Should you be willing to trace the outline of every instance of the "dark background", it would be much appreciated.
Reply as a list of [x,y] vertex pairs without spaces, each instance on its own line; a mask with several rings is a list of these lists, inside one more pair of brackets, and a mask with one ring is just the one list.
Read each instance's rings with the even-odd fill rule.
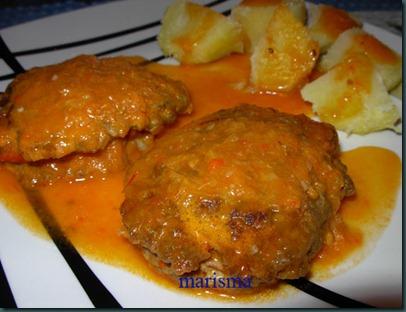
[[[119,0],[0,0],[0,28],[3,28],[47,16],[96,5]],[[318,3],[326,3],[350,11],[397,11],[401,10],[402,6],[401,0],[311,0],[311,2]],[[168,0],[168,6],[172,1]]]

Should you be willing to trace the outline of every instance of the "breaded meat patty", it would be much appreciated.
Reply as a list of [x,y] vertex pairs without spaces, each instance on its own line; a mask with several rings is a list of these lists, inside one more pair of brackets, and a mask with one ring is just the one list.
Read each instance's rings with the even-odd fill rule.
[[81,180],[103,175],[124,169],[126,165],[126,147],[128,142],[141,137],[151,138],[166,125],[174,122],[179,114],[191,111],[191,104],[188,92],[182,83],[148,71],[145,67],[140,65],[145,60],[140,57],[120,57],[100,59],[89,55],[82,55],[59,64],[36,68],[18,76],[9,86],[5,93],[0,93],[0,162],[12,163],[7,166],[17,174],[26,186],[52,183],[58,180],[73,181]]
[[334,218],[342,199],[354,192],[353,184],[339,158],[339,148],[337,134],[333,126],[325,123],[316,122],[303,115],[292,115],[250,105],[243,105],[235,108],[219,111],[160,138],[149,152],[136,161],[129,171],[125,194],[126,198],[121,208],[122,219],[131,241],[136,247],[145,251],[146,256],[164,272],[175,277],[197,274],[204,275],[214,271],[225,276],[251,277],[256,284],[270,284],[279,279],[292,279],[307,275],[309,264],[321,247],[330,223]]
[[121,57],[101,59],[88,55],[82,55],[59,64],[36,68],[18,76],[0,97],[0,161],[15,162],[25,162],[49,159],[58,159],[73,153],[94,153],[103,149],[115,138],[124,138],[130,130],[155,133],[165,125],[174,121],[177,115],[191,109],[188,92],[182,83],[148,71],[144,66],[138,66],[142,58]]

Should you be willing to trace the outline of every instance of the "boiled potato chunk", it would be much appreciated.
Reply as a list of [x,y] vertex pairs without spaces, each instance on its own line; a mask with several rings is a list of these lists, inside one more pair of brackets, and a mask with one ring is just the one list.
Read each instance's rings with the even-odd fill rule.
[[361,27],[361,23],[358,21],[348,13],[343,10],[327,5],[322,5],[324,4],[317,5],[309,3],[309,18],[308,27],[313,38],[319,43],[321,52],[325,52],[327,49],[336,39],[341,33],[348,29],[356,27]]
[[232,9],[231,18],[238,22],[242,26],[245,37],[244,40],[244,51],[251,53],[258,42],[265,32],[274,12],[275,8],[280,4],[285,4],[297,19],[303,24],[305,23],[307,13],[304,0],[244,0],[237,6]]
[[306,23],[307,17],[307,12],[306,5],[304,0],[283,0],[282,3],[285,4],[292,13],[297,19],[299,21],[304,25]]
[[319,51],[317,42],[312,39],[307,29],[299,22],[285,5],[281,5],[276,8],[271,21],[268,26],[266,32],[254,49],[251,59],[251,82],[256,89],[278,92],[287,92],[293,89],[309,75],[313,68],[317,60]]
[[319,116],[321,120],[333,124],[337,129],[342,130],[348,133],[365,134],[375,131],[387,129],[401,130],[396,125],[400,118],[400,114],[391,97],[388,93],[378,72],[373,63],[368,57],[361,53],[356,53],[351,55],[325,74],[314,81],[306,85],[301,91],[302,97],[313,104],[313,109]]
[[236,22],[209,8],[182,0],[178,0],[168,7],[162,21],[162,27],[158,37],[159,45],[166,56],[172,56],[182,63],[196,64],[199,63],[207,63],[215,60],[234,52],[243,52],[242,29]]
[[353,28],[342,33],[324,56],[322,56],[319,67],[320,71],[325,72],[340,62],[348,56],[346,55],[353,53],[354,51],[363,53],[369,57],[376,67],[382,77],[387,90],[390,90],[397,86],[401,80],[402,76],[402,59],[398,54],[371,35],[358,28]]

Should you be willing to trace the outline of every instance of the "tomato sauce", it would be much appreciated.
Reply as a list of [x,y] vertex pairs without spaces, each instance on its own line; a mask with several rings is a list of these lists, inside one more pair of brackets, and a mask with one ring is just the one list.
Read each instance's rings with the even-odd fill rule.
[[[57,182],[49,186],[38,187],[49,209],[63,231],[81,253],[97,260],[122,268],[174,290],[178,290],[177,285],[160,275],[127,240],[121,224],[120,206],[124,199],[123,190],[124,172],[109,176],[75,183]],[[337,239],[324,247],[314,261],[312,273],[316,278],[330,276],[332,271],[346,261],[351,261],[356,254],[364,253],[366,248],[373,244],[388,224],[393,211],[400,182],[401,163],[399,157],[391,151],[376,147],[362,147],[342,154],[342,160],[346,164],[357,189],[357,195],[344,201],[339,213],[344,221],[336,230]],[[195,118],[220,109],[234,106],[240,103],[249,103],[267,107],[272,107],[290,113],[310,113],[310,106],[302,100],[298,90],[286,95],[254,93],[246,88],[249,75],[249,61],[246,57],[235,55],[211,64],[175,66],[154,64],[148,66],[152,70],[183,81],[190,90],[195,111],[191,115],[182,117],[172,128],[177,127]],[[0,167],[0,199],[14,216],[25,226],[42,237],[47,237],[45,232],[38,218],[33,211],[22,189],[13,175],[3,167]],[[196,295],[209,295],[214,298],[249,300],[271,299],[292,292],[289,286],[281,285],[272,289],[261,289],[242,295],[204,291],[189,290]]]
[[318,23],[320,24],[319,28],[325,31],[327,35],[331,36],[332,38],[336,38],[343,32],[348,29],[360,26],[358,22],[353,19],[348,13],[342,10],[329,6],[323,6],[319,9],[321,10],[320,15],[320,19]]
[[337,238],[330,244],[326,244],[313,263],[313,275],[321,278],[329,277],[334,272],[340,271],[340,268],[351,266],[359,262],[374,245],[377,240],[389,223],[395,204],[401,177],[401,161],[395,153],[386,149],[375,147],[361,147],[344,153],[341,158],[343,163],[347,165],[349,174],[352,178],[356,188],[356,195],[344,200],[339,211],[343,223],[339,225]]

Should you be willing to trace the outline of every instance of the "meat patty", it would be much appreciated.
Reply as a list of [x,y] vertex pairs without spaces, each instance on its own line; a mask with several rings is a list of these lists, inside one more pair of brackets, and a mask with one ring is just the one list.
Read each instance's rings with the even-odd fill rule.
[[15,173],[21,183],[26,187],[49,185],[59,181],[72,182],[81,181],[94,178],[104,177],[110,174],[122,171],[126,168],[127,164],[125,149],[125,143],[123,139],[116,139],[109,143],[106,148],[95,153],[87,153],[83,154],[79,153],[71,154],[59,159],[42,160],[34,162],[18,164],[7,164],[8,168]]
[[160,75],[149,72],[143,66],[139,66],[140,58],[122,57],[98,59],[94,56],[82,55],[59,64],[33,69],[17,77],[0,97],[0,161],[16,162],[33,161],[48,159],[58,159],[73,153],[94,153],[105,148],[115,138],[124,138],[130,130],[156,132],[165,124],[173,122],[178,114],[190,110],[189,94],[183,84]]
[[279,279],[293,279],[306,275],[311,260],[321,248],[328,227],[340,206],[342,198],[354,192],[353,184],[339,158],[338,138],[334,127],[328,124],[316,122],[303,115],[290,115],[273,110],[249,105],[243,105],[235,108],[219,111],[160,138],[151,150],[134,163],[128,174],[128,181],[125,191],[126,198],[121,208],[122,219],[132,244],[146,251],[147,257],[169,274],[175,276],[207,273],[210,269],[227,276],[250,276],[257,283],[270,284]]

